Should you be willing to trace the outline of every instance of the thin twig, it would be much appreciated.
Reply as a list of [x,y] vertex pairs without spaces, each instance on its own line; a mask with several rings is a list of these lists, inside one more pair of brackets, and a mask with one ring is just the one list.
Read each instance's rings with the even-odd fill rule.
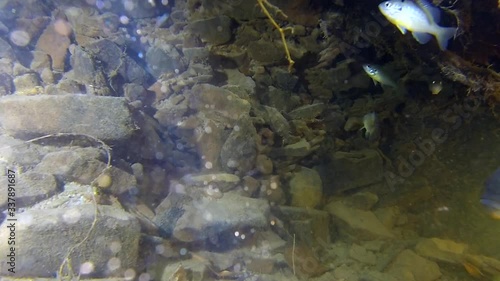
[[293,273],[294,277],[296,275],[295,266],[295,244],[296,246],[295,234],[293,234],[293,238],[292,255],[292,265]]

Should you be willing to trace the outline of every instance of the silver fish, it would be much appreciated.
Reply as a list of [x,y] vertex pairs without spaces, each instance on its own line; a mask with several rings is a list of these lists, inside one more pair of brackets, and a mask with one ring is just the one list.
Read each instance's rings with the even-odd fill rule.
[[390,76],[382,70],[380,66],[375,65],[371,64],[364,64],[363,67],[364,70],[368,75],[374,82],[375,84],[379,83],[382,85],[386,85],[395,88],[397,87],[396,83],[392,80]]
[[429,89],[433,95],[437,95],[438,94],[442,91],[443,87],[443,85],[442,81],[438,80],[433,80],[429,85]]
[[374,111],[363,116],[363,126],[360,130],[364,129],[365,131],[364,136],[365,134],[365,138],[371,141],[377,140],[380,135],[380,132],[378,118],[376,113]]
[[439,46],[441,50],[446,50],[449,39],[455,36],[457,28],[451,27],[442,27],[438,25],[441,11],[436,7],[425,0],[418,0],[414,1],[410,0],[391,0],[380,3],[378,8],[381,12],[390,22],[398,27],[402,34],[406,34],[407,30],[411,32],[414,38],[421,44],[425,44],[431,39],[432,35],[436,37]]

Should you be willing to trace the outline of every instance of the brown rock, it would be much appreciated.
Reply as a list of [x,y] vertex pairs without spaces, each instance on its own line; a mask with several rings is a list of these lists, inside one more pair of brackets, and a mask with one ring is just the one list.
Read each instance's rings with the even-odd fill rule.
[[54,26],[54,24],[50,24],[44,31],[41,36],[40,36],[36,45],[36,50],[44,52],[50,56],[52,60],[52,68],[55,70],[63,71],[65,64],[65,60],[68,48],[70,44],[70,40],[67,36],[57,32]]
[[428,260],[418,255],[414,252],[410,250],[406,249],[401,252],[395,259],[388,269],[387,272],[402,281],[430,281],[437,280],[442,274],[440,271],[439,266],[434,262]]
[[271,159],[265,155],[264,155],[261,154],[256,157],[256,167],[262,174],[267,175],[271,174],[273,170],[273,163]]

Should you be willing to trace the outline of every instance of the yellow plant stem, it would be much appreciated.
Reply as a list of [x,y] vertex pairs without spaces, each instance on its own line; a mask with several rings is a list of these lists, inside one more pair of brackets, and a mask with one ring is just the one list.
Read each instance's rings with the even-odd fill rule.
[[285,34],[284,32],[286,29],[281,28],[276,22],[266,7],[266,5],[276,10],[277,12],[275,13],[279,13],[281,14],[286,18],[288,17],[279,9],[275,6],[270,3],[266,0],[257,0],[258,3],[261,8],[261,9],[266,16],[271,22],[273,26],[277,29],[280,34],[282,42],[283,43],[286,55],[286,58],[289,64],[288,70],[291,72],[294,64],[295,63],[292,59],[290,53],[287,42],[286,41]]

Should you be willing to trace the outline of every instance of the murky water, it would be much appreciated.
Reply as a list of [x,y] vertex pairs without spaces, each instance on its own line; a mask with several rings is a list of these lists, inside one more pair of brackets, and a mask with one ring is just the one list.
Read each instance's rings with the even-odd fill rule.
[[[490,217],[479,202],[484,182],[489,175],[500,165],[500,138],[497,120],[485,117],[479,117],[466,124],[458,131],[452,133],[448,139],[438,147],[433,158],[427,160],[416,174],[426,179],[432,191],[433,196],[428,197],[429,201],[416,203],[412,208],[412,212],[419,216],[421,224],[417,228],[421,235],[427,237],[436,237],[458,241],[468,244],[472,252],[500,258],[500,221]],[[427,164],[438,169],[438,173],[431,171]],[[415,188],[423,187],[415,184]]]
[[[420,44],[386,20],[374,1],[232,0],[78,0],[0,0],[0,192],[0,211],[0,277],[115,278],[144,281],[167,280],[185,281],[214,280],[264,281],[334,280],[341,281],[449,281],[500,276],[500,220],[493,220],[479,203],[484,181],[500,164],[500,129],[498,116],[488,110],[499,90],[498,62],[483,55],[493,44],[481,35],[482,50],[471,47],[478,34],[449,34],[443,38],[451,44]],[[442,3],[423,18],[442,13],[447,28],[469,31],[471,14],[456,13],[470,10],[466,1],[454,1],[449,7]],[[440,249],[435,243],[426,253],[417,247],[435,237],[445,245],[462,243],[468,247],[465,254]],[[481,256],[493,257],[499,265],[493,271],[479,265],[466,272],[468,254],[482,261]],[[382,176],[388,172],[399,173],[401,181],[395,185]],[[455,255],[455,260],[440,259],[439,253]],[[442,140],[433,133],[448,132]],[[401,170],[403,160],[410,170]]]

